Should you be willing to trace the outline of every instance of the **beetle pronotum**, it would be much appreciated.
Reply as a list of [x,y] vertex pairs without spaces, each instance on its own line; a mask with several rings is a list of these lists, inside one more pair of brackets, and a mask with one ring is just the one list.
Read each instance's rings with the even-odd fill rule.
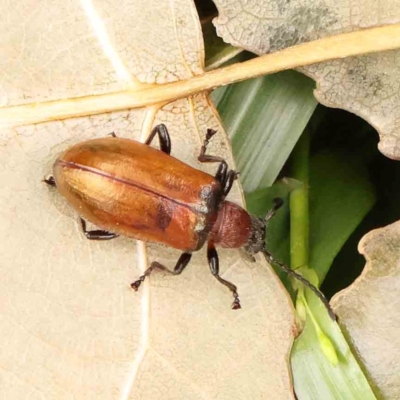
[[[59,156],[53,167],[54,176],[44,179],[46,183],[56,187],[80,216],[82,229],[86,237],[93,240],[106,240],[122,235],[145,241],[150,241],[167,245],[183,252],[172,271],[154,261],[139,279],[130,285],[136,291],[155,268],[178,276],[189,263],[193,252],[199,250],[207,241],[207,256],[212,275],[233,293],[232,309],[241,309],[237,286],[219,276],[219,262],[216,246],[228,248],[243,248],[250,254],[262,252],[268,261],[275,264],[308,287],[323,301],[333,319],[334,315],[322,293],[308,281],[285,265],[276,260],[265,248],[265,236],[266,224],[282,204],[282,200],[276,199],[275,204],[264,219],[249,215],[241,206],[225,200],[237,176],[236,172],[228,169],[228,165],[222,158],[206,154],[207,144],[216,131],[209,129],[197,160],[204,163],[218,162],[219,166],[214,176],[193,168],[170,155],[171,143],[169,133],[163,123],[154,128],[145,143],[114,137],[95,139],[76,144]],[[160,151],[149,146],[157,134],[160,142]],[[102,229],[87,231],[85,219]]]

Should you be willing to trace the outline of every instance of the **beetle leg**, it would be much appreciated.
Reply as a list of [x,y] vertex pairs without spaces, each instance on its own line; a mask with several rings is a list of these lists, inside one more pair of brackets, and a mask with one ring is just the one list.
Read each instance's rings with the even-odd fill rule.
[[215,135],[216,131],[212,129],[207,129],[206,136],[200,151],[200,155],[198,156],[198,160],[205,163],[214,162],[220,162],[219,167],[215,176],[215,179],[221,183],[222,188],[222,197],[225,198],[230,191],[232,187],[234,180],[236,180],[238,176],[237,172],[232,170],[228,171],[228,167],[226,161],[222,157],[207,155],[205,154],[208,145],[211,138]]
[[225,181],[221,184],[223,184],[223,192],[222,197],[224,198],[227,196],[231,189],[234,182],[237,178],[238,177],[238,173],[236,171],[232,170],[230,170],[227,174]]
[[175,267],[173,271],[170,270],[163,265],[157,262],[156,261],[152,262],[150,266],[140,278],[131,284],[131,288],[137,291],[141,284],[145,279],[148,276],[154,271],[152,270],[158,269],[166,272],[173,275],[178,275],[182,273],[182,272],[188,264],[192,256],[192,253],[183,253],[178,260]]
[[114,138],[115,138],[118,136],[114,133],[116,132],[113,132],[109,133],[110,136]]
[[156,126],[155,126],[151,132],[149,136],[145,142],[146,145],[150,145],[156,134],[158,135],[160,146],[161,151],[169,155],[171,152],[171,143],[170,136],[166,127],[164,124],[160,124]]
[[88,231],[86,228],[86,222],[84,219],[80,218],[82,230],[87,239],[92,240],[109,240],[118,237],[119,235],[114,233],[103,230],[94,230]]
[[49,178],[45,178],[44,177],[43,182],[50,186],[56,187],[56,183],[54,177],[52,176],[47,177]]
[[221,187],[227,178],[228,168],[226,161],[222,161],[219,166],[216,174],[215,177],[216,180],[221,183]]
[[205,139],[201,148],[200,153],[198,157],[198,161],[206,163],[211,162],[219,162],[224,163],[226,164],[225,160],[221,157],[209,155],[205,155],[207,147],[211,138],[215,135],[216,131],[212,129],[207,129],[207,131]]
[[208,243],[207,256],[211,272],[216,279],[225,286],[229,288],[233,295],[234,301],[232,305],[232,309],[240,309],[241,307],[239,297],[236,286],[230,282],[225,280],[219,276],[219,260],[218,255],[213,243],[211,242]]

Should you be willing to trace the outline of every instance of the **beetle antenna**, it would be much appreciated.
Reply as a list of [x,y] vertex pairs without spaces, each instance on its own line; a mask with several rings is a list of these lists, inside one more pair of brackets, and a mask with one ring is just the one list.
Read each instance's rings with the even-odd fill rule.
[[264,218],[265,223],[266,223],[276,214],[279,209],[283,206],[284,202],[282,198],[276,197],[278,198],[274,198],[273,201],[274,204],[272,209],[268,211],[267,215]]
[[277,266],[282,270],[288,274],[301,282],[317,296],[321,301],[324,305],[327,310],[330,317],[333,321],[336,321],[336,316],[331,307],[327,299],[321,291],[310,282],[301,275],[296,272],[286,265],[275,259],[273,255],[264,249],[262,251],[265,257],[268,262]]

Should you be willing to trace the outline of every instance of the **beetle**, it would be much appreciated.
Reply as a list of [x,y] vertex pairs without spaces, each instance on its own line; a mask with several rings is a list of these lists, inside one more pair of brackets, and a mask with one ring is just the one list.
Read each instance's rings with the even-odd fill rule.
[[[313,290],[327,306],[327,301],[320,291],[300,275],[278,261],[265,250],[265,238],[266,224],[283,203],[281,199],[275,199],[274,206],[263,219],[251,215],[240,206],[225,199],[238,175],[236,171],[229,169],[225,159],[205,153],[210,140],[215,134],[216,130],[208,129],[197,160],[203,163],[220,163],[214,176],[194,168],[171,156],[171,140],[166,126],[161,124],[154,127],[145,143],[119,138],[114,133],[109,137],[89,140],[74,145],[59,156],[53,165],[53,175],[43,181],[57,188],[60,193],[79,214],[84,235],[90,240],[107,240],[122,235],[141,240],[163,244],[182,251],[174,269],[170,270],[158,262],[152,262],[149,268],[130,286],[137,291],[144,280],[156,269],[162,270],[174,275],[179,275],[189,263],[193,252],[199,250],[207,241],[207,258],[212,275],[232,292],[233,297],[232,310],[241,308],[237,287],[219,275],[219,261],[216,246],[227,248],[242,248],[251,255],[261,252],[271,261]],[[97,230],[86,230],[86,220],[101,228]],[[150,146],[157,134],[160,146],[159,150]]]

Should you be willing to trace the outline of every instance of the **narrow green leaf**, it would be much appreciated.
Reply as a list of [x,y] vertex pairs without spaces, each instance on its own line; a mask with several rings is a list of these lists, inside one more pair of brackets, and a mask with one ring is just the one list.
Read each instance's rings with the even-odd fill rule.
[[309,264],[317,273],[321,283],[325,277],[334,259],[346,241],[365,216],[372,208],[376,200],[375,188],[370,181],[367,167],[353,154],[342,154],[337,151],[323,150],[312,158],[311,164],[310,181],[310,242],[311,250]]
[[[297,339],[292,350],[291,360],[296,394],[299,400],[377,400],[357,361],[353,355],[338,325],[329,318],[325,309],[315,295],[311,294],[307,296],[307,304],[319,326],[320,331],[316,330],[308,312],[306,326],[302,333]],[[328,340],[328,346],[321,348],[321,331]]]
[[245,190],[249,192],[261,187],[268,187],[273,183],[313,113],[317,104],[312,93],[315,84],[311,79],[293,71],[286,71],[281,73],[242,82],[214,92],[213,96],[225,128],[232,138],[233,151],[238,169],[241,174],[241,182]]

